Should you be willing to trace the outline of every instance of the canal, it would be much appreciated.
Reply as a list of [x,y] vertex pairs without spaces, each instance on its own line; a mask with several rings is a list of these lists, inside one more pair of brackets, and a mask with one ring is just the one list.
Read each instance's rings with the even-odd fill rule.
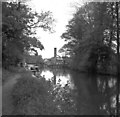
[[40,76],[41,76],[51,83],[53,87],[52,90],[52,96],[53,94],[55,98],[52,100],[55,101],[58,103],[58,107],[61,112],[62,113],[76,115],[110,115],[115,114],[116,109],[116,78],[111,76],[89,75],[84,73],[81,73],[65,69],[43,69],[39,71]]

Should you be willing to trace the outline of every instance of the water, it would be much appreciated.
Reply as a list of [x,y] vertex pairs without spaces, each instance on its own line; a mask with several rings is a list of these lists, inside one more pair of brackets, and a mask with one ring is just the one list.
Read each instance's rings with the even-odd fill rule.
[[64,114],[81,115],[108,115],[115,114],[116,109],[116,78],[111,76],[103,76],[95,75],[97,76],[91,75],[93,76],[84,73],[80,73],[78,72],[72,71],[65,69],[44,69],[39,72],[39,75],[43,76],[46,80],[50,81],[53,87],[52,92],[52,93],[54,96],[55,97],[53,101],[56,101],[58,105],[57,104],[57,108]]

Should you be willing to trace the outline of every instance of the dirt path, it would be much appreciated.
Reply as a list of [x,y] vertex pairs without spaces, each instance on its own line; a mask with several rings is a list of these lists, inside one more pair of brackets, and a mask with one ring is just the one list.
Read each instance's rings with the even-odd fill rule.
[[17,79],[21,77],[20,76],[19,74],[14,75],[16,76],[10,77],[10,80],[9,80],[3,85],[2,90],[2,105],[3,103],[2,108],[2,114],[5,115],[11,115],[12,111],[14,110],[14,106],[12,104],[12,98],[11,93],[14,85],[17,81]]

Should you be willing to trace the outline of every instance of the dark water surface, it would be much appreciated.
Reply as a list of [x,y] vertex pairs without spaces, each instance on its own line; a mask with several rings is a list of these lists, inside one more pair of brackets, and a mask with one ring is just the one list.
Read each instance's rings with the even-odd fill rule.
[[53,93],[55,97],[53,101],[57,101],[58,103],[58,107],[57,107],[61,112],[62,113],[68,114],[87,115],[108,115],[115,114],[116,100],[116,78],[111,76],[103,76],[95,75],[97,76],[92,75],[84,74],[86,73],[81,73],[64,69],[45,69],[40,71],[40,75],[44,77],[45,79],[50,81],[52,84],[54,88],[53,89]]

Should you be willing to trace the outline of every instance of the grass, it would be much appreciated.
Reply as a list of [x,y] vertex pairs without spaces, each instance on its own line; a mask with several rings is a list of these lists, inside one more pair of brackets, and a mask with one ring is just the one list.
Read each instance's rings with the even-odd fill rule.
[[12,96],[14,101],[13,103],[16,108],[15,109],[13,113],[13,115],[40,115],[59,114],[59,113],[58,109],[57,109],[55,104],[52,99],[52,95],[49,92],[50,89],[49,84],[50,86],[49,82],[45,81],[46,80],[42,78],[40,79],[34,78],[28,73],[23,73],[22,76],[22,78],[18,79],[18,81],[16,85],[14,87],[12,92]]
[[14,73],[9,71],[2,68],[2,82],[3,84],[9,80],[11,76],[12,77],[14,74]]
[[46,115],[54,114],[58,114],[60,113],[56,106],[55,102],[53,102],[53,98],[51,94],[50,95],[50,91],[52,87],[49,81],[45,81],[43,78],[39,79],[32,77],[32,76],[31,72],[27,71],[24,70],[26,69],[20,68],[13,68],[15,67],[8,69],[10,70],[2,69],[3,74],[2,75],[3,86],[9,79],[10,79],[14,77],[14,75],[19,74],[20,74],[21,78],[17,79],[17,83],[13,87],[11,95],[13,99],[14,111],[11,113],[14,115],[41,115],[48,114]]
[[9,80],[9,79],[14,77],[14,75],[18,74],[25,73],[25,69],[20,67],[13,67],[11,66],[8,70],[3,68],[2,69],[2,84],[5,85],[3,84]]

